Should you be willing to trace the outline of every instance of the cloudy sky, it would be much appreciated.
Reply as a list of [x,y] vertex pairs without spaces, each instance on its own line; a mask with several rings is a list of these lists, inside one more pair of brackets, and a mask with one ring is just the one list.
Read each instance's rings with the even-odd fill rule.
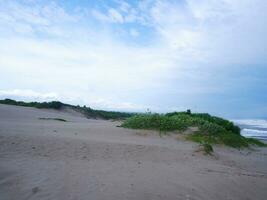
[[267,117],[267,0],[146,0],[140,1],[108,0],[97,0],[93,1],[85,0],[7,0],[0,0],[0,98],[10,98],[29,101],[44,101],[57,100],[74,104],[86,105],[96,108],[127,111],[144,111],[148,108],[156,112],[165,112],[190,108],[194,111],[211,113],[230,118],[258,118]]

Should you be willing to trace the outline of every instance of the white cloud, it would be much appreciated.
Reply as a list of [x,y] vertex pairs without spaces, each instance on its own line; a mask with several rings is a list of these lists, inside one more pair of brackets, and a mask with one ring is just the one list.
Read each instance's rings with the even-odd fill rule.
[[130,32],[131,36],[136,37],[137,37],[141,34],[135,29],[130,29]]
[[92,15],[97,19],[104,22],[115,23],[124,23],[124,18],[119,11],[113,8],[110,8],[107,13],[108,14],[101,13],[100,11],[96,10],[92,10]]
[[[9,30],[12,30],[18,33],[26,33],[30,34],[37,33],[44,33],[54,35],[59,35],[59,34],[54,31],[58,25],[62,26],[66,23],[76,22],[79,18],[78,15],[71,15],[67,13],[64,9],[60,7],[54,2],[48,2],[44,5],[40,3],[32,3],[28,6],[25,6],[25,4],[14,1],[10,1],[6,2],[0,2],[0,23],[1,27],[0,29],[3,33]],[[64,36],[61,32],[60,36]]]
[[[159,101],[159,108],[164,95],[157,99],[155,94],[166,94],[177,99],[176,105],[170,105],[170,107],[187,107],[187,99],[203,94],[215,93],[222,91],[224,85],[211,82],[218,73],[226,67],[238,64],[266,63],[267,29],[265,24],[267,19],[266,6],[263,0],[249,1],[212,0],[158,1],[139,1],[137,7],[124,1],[117,0],[117,6],[100,9],[91,8],[89,17],[84,10],[78,14],[74,11],[64,9],[54,2],[40,4],[32,2],[31,6],[17,1],[0,2],[0,58],[1,80],[8,80],[14,84],[0,84],[4,91],[5,86],[23,89],[28,88],[34,91],[53,91],[61,98],[65,98],[72,102],[82,102],[98,106],[118,108],[140,109],[150,105],[156,110],[155,101]],[[117,35],[121,30],[137,38],[130,41]],[[90,18],[92,16],[104,23],[97,23]],[[138,41],[145,41],[150,40],[145,44]],[[127,23],[131,23],[128,27]]]
[[71,97],[66,94],[65,93],[66,96],[62,95],[61,93],[60,97],[57,93],[53,92],[44,93],[38,92],[28,89],[14,89],[10,90],[0,90],[0,99],[8,98],[25,101],[41,101],[39,102],[48,101],[62,101],[65,103],[70,103],[76,105],[76,104],[89,106],[95,109],[119,110],[124,111],[145,111],[145,109],[149,106],[147,106],[136,104],[129,102],[117,102],[93,95],[88,94],[84,94],[80,95],[81,94],[71,96]]
[[107,21],[108,22],[110,20],[109,17],[97,10],[92,10],[92,15],[97,19],[101,21]]
[[[267,34],[267,27],[265,26],[267,15],[265,11],[267,7],[263,0],[252,1],[248,0],[242,2],[226,0],[214,1],[200,0],[188,0],[183,4],[177,3],[177,4],[166,1],[159,1],[151,6],[151,15],[150,22],[161,35],[164,43],[174,50],[182,51],[195,59],[201,59],[208,62],[218,62],[221,64],[247,64],[265,60],[266,54],[263,47],[267,45],[267,41],[264,36]],[[250,45],[248,47],[248,41]]]
[[99,20],[104,22],[113,23],[117,23],[121,24],[128,23],[136,23],[134,22],[144,23],[144,17],[141,13],[141,11],[135,8],[126,2],[122,1],[118,1],[118,6],[114,7],[110,7],[106,10],[99,10],[93,9],[91,12],[94,17]]
[[0,90],[0,96],[8,97],[13,98],[11,97],[27,98],[31,99],[44,101],[49,100],[54,100],[58,99],[58,95],[57,94],[53,92],[49,93],[44,93],[36,92],[32,90],[26,90],[15,89],[11,90]]
[[109,17],[111,18],[111,21],[121,23],[125,22],[124,21],[123,16],[115,9],[112,8],[108,10]]
[[[229,0],[186,0],[178,2],[172,1],[143,1],[139,2],[139,6],[134,8],[128,4],[122,9],[120,9],[122,2],[118,7],[121,13],[114,8],[110,8],[106,15],[110,17],[110,10],[114,10],[114,15],[109,22],[122,23],[139,23],[155,30],[160,36],[157,41],[177,54],[184,55],[180,57],[187,57],[189,56],[197,61],[212,62],[219,62],[222,64],[242,64],[253,63],[258,60],[264,60],[266,54],[263,46],[267,46],[267,41],[264,36],[267,32],[266,22],[267,14],[265,11],[267,7],[263,0],[249,1],[251,0],[245,0],[241,2]],[[248,49],[248,41],[250,44]]]
[[129,11],[131,8],[130,4],[122,0],[118,0],[117,2],[119,5],[119,10],[126,13],[129,12]]

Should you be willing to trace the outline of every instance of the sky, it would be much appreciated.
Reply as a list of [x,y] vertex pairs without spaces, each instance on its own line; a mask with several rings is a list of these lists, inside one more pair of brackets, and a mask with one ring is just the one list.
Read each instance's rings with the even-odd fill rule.
[[267,0],[135,0],[97,0],[93,1],[87,0],[0,0],[0,99],[8,98],[27,101],[48,101],[57,100],[76,105],[85,105],[98,109],[145,112],[148,108],[153,112],[166,112],[190,109],[194,112],[205,112],[229,118],[267,118]]

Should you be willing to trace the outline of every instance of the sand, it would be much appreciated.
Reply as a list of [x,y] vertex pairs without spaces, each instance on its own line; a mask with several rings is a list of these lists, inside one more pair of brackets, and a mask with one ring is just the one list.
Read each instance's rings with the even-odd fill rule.
[[[120,123],[110,121],[87,119],[78,113],[67,109],[60,111],[4,105],[0,105],[0,200],[22,200],[26,199],[51,200],[114,200],[141,199],[188,200],[192,199],[215,200],[246,200],[250,199],[265,200],[267,196],[267,148],[258,148],[240,151],[235,149],[220,147],[215,147],[215,156],[206,156],[197,151],[198,145],[194,143],[178,140],[173,136],[160,137],[156,132],[131,130],[117,127]],[[42,120],[38,118],[63,118],[69,122],[64,122],[53,120]]]

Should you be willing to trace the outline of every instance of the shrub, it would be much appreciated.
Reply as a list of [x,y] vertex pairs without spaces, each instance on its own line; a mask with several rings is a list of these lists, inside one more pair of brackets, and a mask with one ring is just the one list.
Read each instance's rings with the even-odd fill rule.
[[267,144],[260,141],[254,138],[246,138],[247,142],[251,145],[253,145],[263,147],[267,147]]
[[203,148],[204,153],[208,155],[211,155],[213,151],[213,148],[211,144],[207,143],[203,142],[205,143],[201,143],[200,146],[204,147]]
[[240,128],[236,126],[231,122],[227,120],[204,113],[192,113],[188,111],[186,112],[178,112],[168,113],[164,115],[156,114],[148,114],[136,115],[125,120],[121,127],[137,129],[150,129],[159,130],[160,134],[165,131],[181,130],[185,130],[189,127],[195,126],[199,128],[199,130],[197,133],[187,136],[187,139],[203,144],[222,144],[236,148],[250,147],[250,145],[265,146],[265,144],[255,139],[248,139],[240,135]]
[[140,114],[129,118],[125,120],[122,126],[126,128],[143,129],[150,129],[164,131],[183,130],[187,128],[185,121],[184,121],[176,116],[170,117],[164,116],[166,115],[154,114]]
[[196,113],[192,115],[192,117],[197,118],[199,118],[209,122],[212,123],[216,124],[224,128],[225,130],[230,131],[234,133],[239,135],[240,133],[240,128],[237,126],[236,126],[231,122],[222,118],[218,117],[212,116],[206,113]]

